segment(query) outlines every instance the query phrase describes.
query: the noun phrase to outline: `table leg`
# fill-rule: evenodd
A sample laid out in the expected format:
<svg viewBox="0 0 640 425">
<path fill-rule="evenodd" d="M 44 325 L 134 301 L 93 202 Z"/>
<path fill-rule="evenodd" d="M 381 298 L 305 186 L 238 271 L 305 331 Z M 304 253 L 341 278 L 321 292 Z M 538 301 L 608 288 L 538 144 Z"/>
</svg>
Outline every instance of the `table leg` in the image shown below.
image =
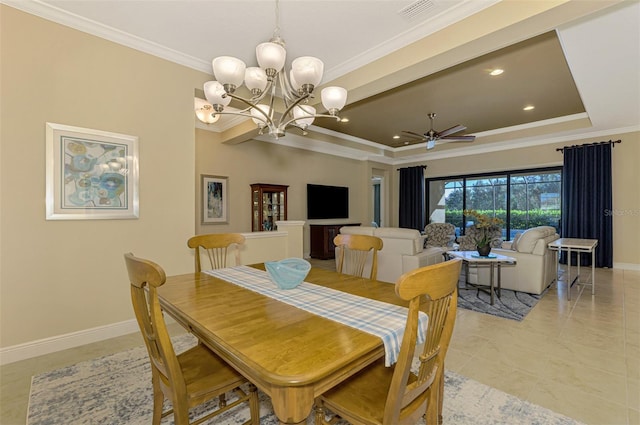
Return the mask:
<svg viewBox="0 0 640 425">
<path fill-rule="evenodd" d="M 501 298 L 501 263 L 497 263 L 498 282 L 497 283 L 497 294 L 498 298 Z"/>
<path fill-rule="evenodd" d="M 490 265 L 490 305 L 494 305 L 494 262 L 491 262 Z"/>
<path fill-rule="evenodd" d="M 567 300 L 571 300 L 571 286 L 572 282 L 571 277 L 571 248 L 568 248 L 567 253 L 568 253 L 567 266 L 568 275 L 567 278 Z"/>
<path fill-rule="evenodd" d="M 595 293 L 595 256 L 596 258 L 595 252 L 596 248 L 594 247 L 592 250 L 592 264 L 591 277 L 592 295 L 596 294 Z"/>
</svg>

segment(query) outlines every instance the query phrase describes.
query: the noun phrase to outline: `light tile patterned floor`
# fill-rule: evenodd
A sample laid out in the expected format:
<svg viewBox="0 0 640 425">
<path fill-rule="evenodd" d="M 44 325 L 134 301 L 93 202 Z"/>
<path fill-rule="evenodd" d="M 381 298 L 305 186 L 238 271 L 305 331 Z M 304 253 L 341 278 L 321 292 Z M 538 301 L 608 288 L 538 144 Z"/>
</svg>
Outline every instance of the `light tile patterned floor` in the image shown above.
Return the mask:
<svg viewBox="0 0 640 425">
<path fill-rule="evenodd" d="M 447 359 L 447 368 L 481 382 L 589 424 L 608 425 L 640 425 L 640 271 L 596 269 L 596 294 L 592 298 L 589 287 L 573 286 L 571 302 L 566 300 L 565 284 L 561 281 L 559 291 L 555 283 L 522 323 L 459 309 L 454 335 Z M 138 334 L 125 336 L 7 365 L 0 367 L 1 403 L 0 423 L 4 425 L 25 424 L 31 376 L 50 370 L 143 344 Z M 312 260 L 313 266 L 334 269 L 334 260 L 322 261 Z M 173 332 L 182 332 L 176 325 Z"/>
</svg>

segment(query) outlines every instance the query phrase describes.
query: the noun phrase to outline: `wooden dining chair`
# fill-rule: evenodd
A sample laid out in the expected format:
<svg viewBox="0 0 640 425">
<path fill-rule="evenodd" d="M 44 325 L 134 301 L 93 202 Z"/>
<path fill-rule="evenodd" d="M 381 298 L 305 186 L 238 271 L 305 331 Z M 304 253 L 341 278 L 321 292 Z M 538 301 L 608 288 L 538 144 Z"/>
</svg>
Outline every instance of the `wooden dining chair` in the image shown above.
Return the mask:
<svg viewBox="0 0 640 425">
<path fill-rule="evenodd" d="M 159 425 L 162 417 L 173 413 L 176 425 L 189 425 L 189 409 L 215 398 L 219 398 L 219 408 L 206 416 L 193 422 L 194 425 L 205 421 L 245 402 L 249 402 L 251 424 L 259 425 L 259 404 L 256 387 L 251 383 L 247 393 L 238 386 L 248 382 L 245 378 L 224 362 L 221 358 L 200 343 L 194 347 L 180 354 L 176 355 L 168 332 L 156 290 L 166 282 L 165 271 L 157 264 L 129 253 L 124 256 L 130 282 L 132 302 L 137 320 L 147 348 L 151 364 L 153 392 L 153 425 Z M 227 405 L 226 396 L 227 392 L 234 392 L 238 398 Z M 169 399 L 172 405 L 172 409 L 162 413 L 165 398 Z"/>
<path fill-rule="evenodd" d="M 426 425 L 441 423 L 442 404 L 444 387 L 444 360 L 452 334 L 457 311 L 457 287 L 461 266 L 459 258 L 407 272 L 399 278 L 395 285 L 396 294 L 402 299 L 409 301 L 409 311 L 397 363 L 391 367 L 385 367 L 383 358 L 320 396 L 315 401 L 316 425 L 336 423 L 341 418 L 353 424 L 382 424 L 386 425 L 415 424 L 426 414 Z M 417 373 L 412 373 L 411 368 L 417 341 L 419 309 L 426 312 L 429 317 L 424 346 L 418 358 L 420 363 Z M 325 418 L 326 408 L 337 414 L 328 423 Z"/>
<path fill-rule="evenodd" d="M 230 248 L 235 244 L 235 265 L 240 265 L 240 255 L 239 248 L 245 241 L 245 237 L 238 233 L 222 233 L 218 234 L 211 234 L 197 235 L 190 238 L 187 243 L 189 247 L 195 249 L 195 268 L 196 272 L 202 271 L 201 262 L 201 255 L 205 254 L 208 258 L 211 269 L 218 269 L 227 267 L 227 258 Z"/>
<path fill-rule="evenodd" d="M 372 252 L 372 257 L 371 268 L 369 278 L 373 280 L 377 279 L 377 252 L 383 248 L 383 240 L 377 237 L 366 235 L 357 235 L 339 234 L 333 240 L 334 244 L 339 251 L 338 255 L 336 268 L 337 272 L 361 277 L 365 277 L 365 268 L 370 252 Z"/>
</svg>

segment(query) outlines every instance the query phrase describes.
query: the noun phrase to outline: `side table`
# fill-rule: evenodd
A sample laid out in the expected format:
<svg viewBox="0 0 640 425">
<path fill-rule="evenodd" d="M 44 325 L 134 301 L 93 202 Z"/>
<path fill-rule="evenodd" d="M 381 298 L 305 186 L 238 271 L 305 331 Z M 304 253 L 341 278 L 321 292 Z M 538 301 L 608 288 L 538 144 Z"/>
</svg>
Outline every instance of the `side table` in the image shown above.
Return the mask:
<svg viewBox="0 0 640 425">
<path fill-rule="evenodd" d="M 448 256 L 461 259 L 464 261 L 468 276 L 468 268 L 470 264 L 476 267 L 486 266 L 490 267 L 490 282 L 488 286 L 486 286 L 490 295 L 490 304 L 494 305 L 494 293 L 497 293 L 498 298 L 500 298 L 501 282 L 501 266 L 506 264 L 509 265 L 516 265 L 516 260 L 515 258 L 497 254 L 491 254 L 488 256 L 481 256 L 475 251 L 447 251 Z M 479 289 L 483 289 L 486 285 L 475 285 Z M 497 288 L 495 285 L 496 281 L 495 276 L 495 271 L 497 268 Z"/>
<path fill-rule="evenodd" d="M 571 300 L 571 287 L 576 280 L 579 284 L 591 285 L 593 296 L 595 293 L 595 258 L 596 248 L 598 244 L 598 239 L 593 239 L 561 238 L 547 244 L 549 249 L 556 251 L 556 281 L 558 284 L 558 273 L 559 253 L 566 250 L 568 259 L 567 264 L 568 275 L 567 282 L 567 300 Z M 580 253 L 591 253 L 592 257 L 591 272 L 591 278 L 590 282 L 580 282 Z M 578 252 L 577 259 L 577 276 L 572 282 L 571 277 L 571 252 Z"/>
</svg>

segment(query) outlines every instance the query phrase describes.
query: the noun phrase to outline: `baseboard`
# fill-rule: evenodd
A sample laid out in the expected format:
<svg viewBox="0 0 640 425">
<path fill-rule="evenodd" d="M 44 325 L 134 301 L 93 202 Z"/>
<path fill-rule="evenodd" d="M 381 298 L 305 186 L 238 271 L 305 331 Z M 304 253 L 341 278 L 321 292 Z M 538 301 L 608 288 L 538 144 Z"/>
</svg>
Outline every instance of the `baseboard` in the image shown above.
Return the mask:
<svg viewBox="0 0 640 425">
<path fill-rule="evenodd" d="M 613 266 L 614 269 L 618 269 L 631 270 L 640 271 L 640 264 L 632 263 L 615 263 L 614 261 Z"/>
<path fill-rule="evenodd" d="M 80 331 L 37 340 L 0 349 L 0 365 L 11 363 L 83 345 L 140 331 L 135 319 L 121 322 Z"/>
</svg>

